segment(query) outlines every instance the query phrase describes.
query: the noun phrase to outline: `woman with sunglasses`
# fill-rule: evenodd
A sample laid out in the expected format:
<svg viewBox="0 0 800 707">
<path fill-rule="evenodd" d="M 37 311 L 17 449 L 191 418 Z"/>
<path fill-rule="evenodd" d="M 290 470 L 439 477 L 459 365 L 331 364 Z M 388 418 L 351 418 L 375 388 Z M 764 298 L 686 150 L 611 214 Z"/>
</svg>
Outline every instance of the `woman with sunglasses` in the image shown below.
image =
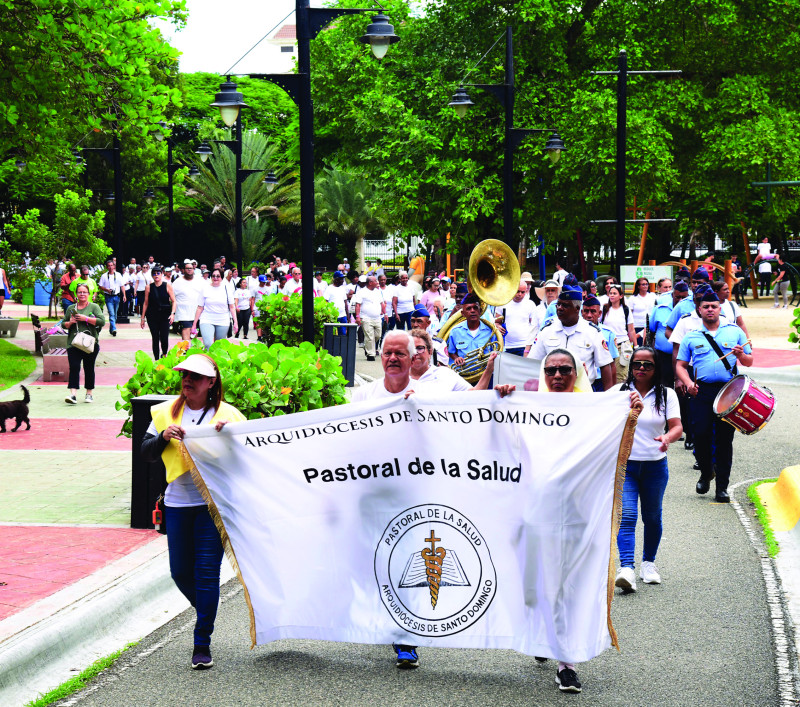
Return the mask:
<svg viewBox="0 0 800 707">
<path fill-rule="evenodd" d="M 628 373 L 628 365 L 633 348 L 636 341 L 636 335 L 631 311 L 625 302 L 624 293 L 621 285 L 613 284 L 607 287 L 608 302 L 603 305 L 600 321 L 614 332 L 616 345 L 619 353 L 616 364 L 616 382 L 620 383 L 626 380 Z"/>
<path fill-rule="evenodd" d="M 233 300 L 226 284 L 223 280 L 224 276 L 221 268 L 216 268 L 212 271 L 210 284 L 204 288 L 198 299 L 198 305 L 192 327 L 192 336 L 197 333 L 198 321 L 204 346 L 208 348 L 214 341 L 227 338 L 229 329 L 232 325 L 234 332 L 238 332 L 238 325 Z"/>
<path fill-rule="evenodd" d="M 196 610 L 196 619 L 191 667 L 196 670 L 212 668 L 213 664 L 209 648 L 219 601 L 220 571 L 223 549 L 219 533 L 209 512 L 206 500 L 194 482 L 190 471 L 192 464 L 188 456 L 181 453 L 182 441 L 192 425 L 213 424 L 218 432 L 228 423 L 246 420 L 242 413 L 222 400 L 223 394 L 219 371 L 213 359 L 203 353 L 188 356 L 173 368 L 182 374 L 181 392 L 176 400 L 158 404 L 151 409 L 152 421 L 142 441 L 142 455 L 147 462 L 164 461 L 167 485 L 164 495 L 164 517 L 166 525 L 171 576 L 179 589 Z"/>
<path fill-rule="evenodd" d="M 617 540 L 620 562 L 615 584 L 625 592 L 636 592 L 635 561 L 635 540 L 638 506 L 640 498 L 644 543 L 639 575 L 646 584 L 660 584 L 661 578 L 654 562 L 662 534 L 662 502 L 669 475 L 666 453 L 670 444 L 679 440 L 682 434 L 679 403 L 675 391 L 662 384 L 660 367 L 656 364 L 656 353 L 651 347 L 636 348 L 632 355 L 629 373 L 625 383 L 609 389 L 613 391 L 624 390 L 637 391 L 643 402 L 643 408 L 639 415 L 630 456 L 627 463 L 623 494 L 622 516 Z"/>
</svg>

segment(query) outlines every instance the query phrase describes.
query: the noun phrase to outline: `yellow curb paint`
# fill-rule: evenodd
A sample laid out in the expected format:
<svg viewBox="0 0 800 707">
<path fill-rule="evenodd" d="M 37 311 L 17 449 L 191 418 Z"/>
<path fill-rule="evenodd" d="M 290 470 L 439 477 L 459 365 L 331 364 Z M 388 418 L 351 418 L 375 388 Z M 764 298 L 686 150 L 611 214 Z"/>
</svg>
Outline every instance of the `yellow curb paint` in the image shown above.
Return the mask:
<svg viewBox="0 0 800 707">
<path fill-rule="evenodd" d="M 800 519 L 800 465 L 785 468 L 781 473 L 777 481 L 773 483 L 763 483 L 755 489 L 767 509 L 773 529 L 779 531 L 788 531 L 793 529 Z"/>
</svg>

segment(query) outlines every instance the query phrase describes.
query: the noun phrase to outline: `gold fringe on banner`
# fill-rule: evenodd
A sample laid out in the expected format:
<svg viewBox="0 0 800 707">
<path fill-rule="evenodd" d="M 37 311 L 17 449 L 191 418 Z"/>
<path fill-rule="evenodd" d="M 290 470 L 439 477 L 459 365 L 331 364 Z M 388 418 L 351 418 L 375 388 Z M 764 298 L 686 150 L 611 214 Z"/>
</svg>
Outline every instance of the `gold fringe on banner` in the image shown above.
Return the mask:
<svg viewBox="0 0 800 707">
<path fill-rule="evenodd" d="M 611 518 L 611 538 L 607 584 L 607 619 L 609 633 L 613 646 L 620 650 L 617 634 L 613 626 L 611 616 L 611 608 L 615 587 L 615 571 L 614 550 L 621 519 L 623 495 L 623 489 L 626 473 L 626 465 L 631 452 L 634 435 L 638 420 L 639 409 L 631 409 L 623 433 L 619 448 L 615 478 L 614 495 Z"/>
<path fill-rule="evenodd" d="M 254 613 L 248 589 L 243 578 L 232 546 L 219 511 L 206 485 L 184 443 L 180 441 L 180 452 L 185 463 L 189 468 L 193 481 L 208 506 L 208 510 L 219 533 L 225 553 L 244 591 L 244 597 L 249 610 L 250 624 L 251 650 L 256 644 L 256 633 Z"/>
</svg>

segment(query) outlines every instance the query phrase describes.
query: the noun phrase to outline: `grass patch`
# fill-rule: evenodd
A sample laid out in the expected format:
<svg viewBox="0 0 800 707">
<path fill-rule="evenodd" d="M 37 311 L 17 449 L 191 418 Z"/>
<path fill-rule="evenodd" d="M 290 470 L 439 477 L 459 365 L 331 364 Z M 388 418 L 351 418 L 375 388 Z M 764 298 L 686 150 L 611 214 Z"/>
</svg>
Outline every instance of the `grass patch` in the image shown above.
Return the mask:
<svg viewBox="0 0 800 707">
<path fill-rule="evenodd" d="M 50 691 L 30 702 L 24 707 L 45 707 L 70 695 L 86 687 L 99 674 L 113 665 L 125 651 L 137 643 L 128 643 L 124 648 L 96 661 L 76 676 Z"/>
<path fill-rule="evenodd" d="M 7 341 L 0 339 L 0 391 L 4 391 L 28 377 L 34 370 L 36 366 L 35 357 L 30 352 Z"/>
<path fill-rule="evenodd" d="M 757 492 L 757 487 L 764 483 L 773 483 L 777 481 L 777 478 L 759 480 L 748 487 L 747 494 L 754 506 L 756 515 L 763 529 L 765 544 L 767 548 L 769 555 L 774 558 L 779 552 L 779 545 L 776 540 L 772 529 L 769 522 L 769 516 L 767 510 Z"/>
</svg>

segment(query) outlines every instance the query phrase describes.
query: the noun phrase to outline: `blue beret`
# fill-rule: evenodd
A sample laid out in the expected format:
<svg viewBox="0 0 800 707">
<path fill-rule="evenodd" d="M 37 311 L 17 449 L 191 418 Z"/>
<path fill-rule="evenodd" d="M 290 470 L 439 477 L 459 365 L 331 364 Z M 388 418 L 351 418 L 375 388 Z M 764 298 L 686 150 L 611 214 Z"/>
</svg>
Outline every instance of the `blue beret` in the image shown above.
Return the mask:
<svg viewBox="0 0 800 707">
<path fill-rule="evenodd" d="M 583 293 L 581 287 L 575 287 L 565 284 L 562 289 L 558 297 L 559 300 L 566 301 L 581 301 L 583 298 Z"/>
<path fill-rule="evenodd" d="M 704 293 L 700 301 L 701 302 L 718 302 L 720 301 L 717 295 L 712 290 L 708 290 L 710 291 Z"/>
<path fill-rule="evenodd" d="M 695 296 L 707 294 L 705 293 L 709 292 L 713 292 L 712 288 L 706 284 L 701 284 L 695 289 L 694 294 Z"/>
<path fill-rule="evenodd" d="M 692 275 L 692 279 L 696 281 L 700 280 L 709 281 L 709 276 L 706 270 L 703 268 L 698 267 Z"/>
<path fill-rule="evenodd" d="M 565 278 L 562 285 L 566 286 L 579 287 L 579 284 L 577 279 L 574 275 L 570 273 Z"/>
<path fill-rule="evenodd" d="M 586 299 L 585 299 L 583 303 L 584 307 L 589 306 L 600 306 L 600 301 L 595 296 L 591 296 Z"/>
<path fill-rule="evenodd" d="M 464 282 L 459 282 L 456 287 L 456 291 L 457 295 L 461 295 L 462 296 L 468 294 L 468 285 Z"/>
<path fill-rule="evenodd" d="M 430 314 L 426 307 L 418 303 L 415 308 L 410 315 L 413 317 L 426 317 L 430 318 Z"/>
<path fill-rule="evenodd" d="M 476 294 L 472 293 L 468 293 L 461 301 L 461 305 L 464 306 L 470 304 L 481 304 L 481 300 Z"/>
<path fill-rule="evenodd" d="M 686 292 L 690 289 L 687 283 L 683 281 L 680 281 L 675 283 L 673 290 L 679 292 Z"/>
</svg>

